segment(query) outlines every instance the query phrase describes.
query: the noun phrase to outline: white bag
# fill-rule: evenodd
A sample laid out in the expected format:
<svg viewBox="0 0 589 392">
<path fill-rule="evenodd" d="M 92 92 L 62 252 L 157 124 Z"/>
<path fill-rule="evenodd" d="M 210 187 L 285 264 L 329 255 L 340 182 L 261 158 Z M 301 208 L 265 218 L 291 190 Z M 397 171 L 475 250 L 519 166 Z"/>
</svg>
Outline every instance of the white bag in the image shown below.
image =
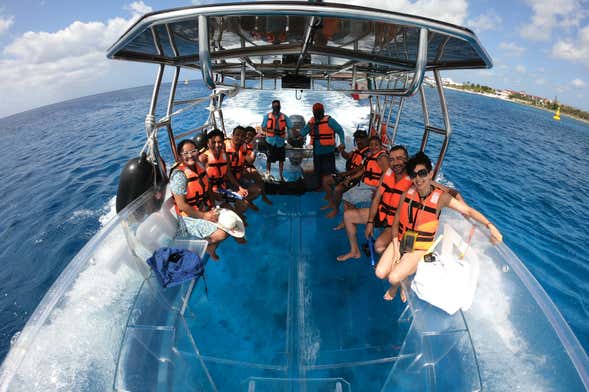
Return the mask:
<svg viewBox="0 0 589 392">
<path fill-rule="evenodd" d="M 468 259 L 462 259 L 447 250 L 452 249 L 451 242 L 462 239 L 450 226 L 446 225 L 444 235 L 443 254 L 437 257 L 436 261 L 427 263 L 423 261 L 419 262 L 416 273 L 411 285 L 412 289 L 419 298 L 443 310 L 450 315 L 456 313 L 459 309 L 468 310 L 472 304 L 476 288 L 479 272 L 479 267 L 476 257 L 476 252 L 470 250 Z"/>
</svg>

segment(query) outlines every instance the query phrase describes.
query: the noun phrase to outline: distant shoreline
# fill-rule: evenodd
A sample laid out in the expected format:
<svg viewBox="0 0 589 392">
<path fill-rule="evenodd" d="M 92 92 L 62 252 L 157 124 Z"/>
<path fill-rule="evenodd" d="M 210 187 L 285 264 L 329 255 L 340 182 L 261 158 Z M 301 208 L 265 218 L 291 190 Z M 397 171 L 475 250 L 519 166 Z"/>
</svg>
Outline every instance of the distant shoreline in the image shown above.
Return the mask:
<svg viewBox="0 0 589 392">
<path fill-rule="evenodd" d="M 524 101 L 520 100 L 515 100 L 507 98 L 503 98 L 496 95 L 492 94 L 481 93 L 469 90 L 463 89 L 453 88 L 455 87 L 444 86 L 444 89 L 452 90 L 466 93 L 484 96 L 500 100 L 522 105 L 525 106 L 539 109 L 551 113 L 555 113 L 552 110 L 542 107 L 530 104 Z M 560 113 L 561 117 L 564 116 L 584 123 L 589 125 L 589 120 L 581 118 L 565 113 Z"/>
</svg>

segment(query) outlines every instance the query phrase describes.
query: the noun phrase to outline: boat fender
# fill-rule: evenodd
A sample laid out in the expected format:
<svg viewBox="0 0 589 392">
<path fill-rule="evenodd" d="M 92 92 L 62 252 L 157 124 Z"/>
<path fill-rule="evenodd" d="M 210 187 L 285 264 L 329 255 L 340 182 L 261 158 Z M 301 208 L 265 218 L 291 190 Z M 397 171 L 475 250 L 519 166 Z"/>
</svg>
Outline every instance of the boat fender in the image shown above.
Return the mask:
<svg viewBox="0 0 589 392">
<path fill-rule="evenodd" d="M 198 133 L 193 139 L 194 142 L 196 146 L 199 151 L 203 151 L 207 149 L 207 144 L 208 142 L 207 135 L 203 132 Z"/>
<path fill-rule="evenodd" d="M 154 185 L 154 181 L 159 184 L 163 182 L 156 168 L 147 160 L 144 154 L 140 157 L 133 158 L 127 161 L 120 174 L 116 202 L 116 212 L 118 213 L 122 210 L 129 204 L 143 194 Z"/>
</svg>

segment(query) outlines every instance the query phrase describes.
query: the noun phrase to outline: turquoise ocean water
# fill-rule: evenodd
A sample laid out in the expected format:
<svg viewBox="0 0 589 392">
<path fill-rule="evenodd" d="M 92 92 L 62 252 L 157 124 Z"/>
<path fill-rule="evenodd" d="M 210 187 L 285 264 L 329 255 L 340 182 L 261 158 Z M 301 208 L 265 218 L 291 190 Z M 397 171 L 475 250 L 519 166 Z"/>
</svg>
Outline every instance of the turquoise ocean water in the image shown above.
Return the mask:
<svg viewBox="0 0 589 392">
<path fill-rule="evenodd" d="M 0 358 L 4 357 L 10 346 L 10 338 L 22 328 L 40 300 L 70 260 L 112 214 L 119 173 L 126 160 L 137 155 L 144 141 L 143 123 L 152 87 L 141 87 L 82 98 L 48 106 L 0 119 L 0 146 L 3 206 L 0 215 Z M 589 169 L 589 125 L 563 116 L 560 122 L 553 121 L 551 113 L 495 99 L 447 90 L 447 98 L 454 132 L 442 171 L 444 178 L 460 190 L 467 201 L 494 221 L 503 233 L 506 242 L 524 262 L 557 305 L 585 348 L 589 349 L 589 268 L 586 263 L 585 244 L 589 239 L 587 204 Z M 299 102 L 291 92 L 279 92 L 286 114 L 310 115 L 310 107 L 317 99 L 325 102 L 327 109 L 344 127 L 348 136 L 353 132 L 355 124 L 366 119 L 368 112 L 362 104 L 342 95 L 326 97 L 308 93 Z M 268 107 L 273 94 L 246 93 L 229 100 L 224 113 L 228 127 L 258 122 Z M 410 99 L 406 104 L 397 140 L 415 151 L 421 139 L 422 119 L 421 108 L 417 99 Z M 179 128 L 195 127 L 201 124 L 209 113 L 202 109 L 183 117 L 178 124 Z M 179 98 L 202 96 L 205 92 L 201 84 L 193 82 L 180 88 Z M 432 119 L 439 122 L 434 89 L 427 89 Z M 428 152 L 435 152 L 439 144 L 433 136 Z M 164 146 L 163 151 L 169 161 L 169 151 Z M 342 233 L 342 251 L 347 247 Z"/>
</svg>

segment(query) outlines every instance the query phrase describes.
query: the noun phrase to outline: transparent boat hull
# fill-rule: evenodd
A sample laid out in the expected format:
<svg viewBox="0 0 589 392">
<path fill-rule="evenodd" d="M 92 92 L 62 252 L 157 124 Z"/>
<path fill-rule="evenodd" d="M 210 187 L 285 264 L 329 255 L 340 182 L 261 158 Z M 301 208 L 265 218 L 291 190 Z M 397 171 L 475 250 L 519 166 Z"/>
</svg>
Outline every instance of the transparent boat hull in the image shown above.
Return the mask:
<svg viewBox="0 0 589 392">
<path fill-rule="evenodd" d="M 382 301 L 386 285 L 375 277 L 367 257 L 338 264 L 334 257 L 348 249 L 343 232 L 332 231 L 333 222 L 319 214 L 320 194 L 273 197 L 274 204 L 248 216 L 248 245 L 240 245 L 229 239 L 220 246 L 221 262 L 208 262 L 206 277 L 208 296 L 203 281 L 189 282 L 173 288 L 162 289 L 143 261 L 158 247 L 175 243 L 177 224 L 170 198 L 157 209 L 152 191 L 128 207 L 86 245 L 52 287 L 13 346 L 1 369 L 0 390 L 119 390 L 123 391 L 170 390 L 304 390 L 308 391 L 393 390 L 408 391 L 437 390 L 586 390 L 588 357 L 550 300 L 519 260 L 505 245 L 491 246 L 484 229 L 476 228 L 464 260 L 477 266 L 479 273 L 474 300 L 469 309 L 451 315 L 419 299 L 405 281 L 408 303 Z M 449 252 L 461 253 L 473 226 L 458 214 L 442 214 L 442 234 L 449 226 L 456 235 L 441 245 Z"/>
</svg>

